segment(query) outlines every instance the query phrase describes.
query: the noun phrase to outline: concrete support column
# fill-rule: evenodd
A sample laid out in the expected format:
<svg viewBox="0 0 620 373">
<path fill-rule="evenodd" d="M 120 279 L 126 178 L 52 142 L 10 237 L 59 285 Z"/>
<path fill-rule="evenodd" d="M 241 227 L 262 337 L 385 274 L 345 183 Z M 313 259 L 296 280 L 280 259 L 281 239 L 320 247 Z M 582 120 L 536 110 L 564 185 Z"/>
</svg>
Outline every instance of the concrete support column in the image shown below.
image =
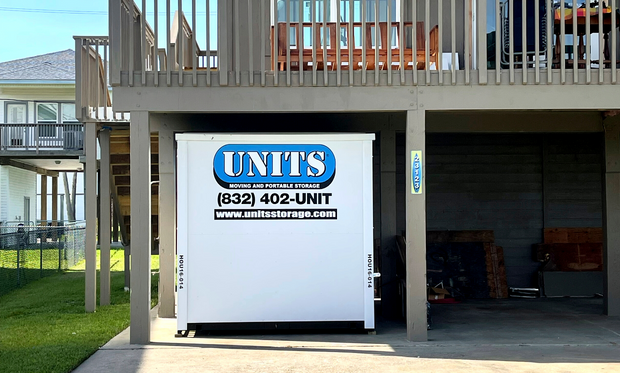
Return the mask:
<svg viewBox="0 0 620 373">
<path fill-rule="evenodd" d="M 392 125 L 389 123 L 380 131 L 381 171 L 381 283 L 381 296 L 382 316 L 389 318 L 401 317 L 401 304 L 399 292 L 400 279 L 396 277 L 398 265 L 400 258 L 395 242 L 395 235 L 397 234 L 396 221 L 396 151 L 395 132 Z"/>
<path fill-rule="evenodd" d="M 47 184 L 47 176 L 45 175 L 41 175 L 40 192 L 41 197 L 40 198 L 41 203 L 40 216 L 41 223 L 42 225 L 46 225 L 47 217 L 47 193 L 48 189 Z"/>
<path fill-rule="evenodd" d="M 106 129 L 99 132 L 100 155 L 100 182 L 99 209 L 100 213 L 99 222 L 99 228 L 100 234 L 99 238 L 100 252 L 100 305 L 110 305 L 110 242 L 111 230 L 110 217 L 111 213 L 110 184 L 110 131 Z"/>
<path fill-rule="evenodd" d="M 52 225 L 57 227 L 58 223 L 58 177 L 56 176 L 51 177 L 52 183 Z"/>
<path fill-rule="evenodd" d="M 427 313 L 426 266 L 426 197 L 425 174 L 425 110 L 407 111 L 406 138 L 406 241 L 406 266 L 407 338 L 411 341 L 427 341 Z M 419 164 L 422 168 L 422 177 L 420 181 L 420 194 L 414 193 L 412 171 L 415 166 L 412 157 L 412 151 L 418 151 L 422 156 Z"/>
<path fill-rule="evenodd" d="M 84 174 L 85 182 L 85 218 L 86 222 L 85 239 L 85 305 L 86 312 L 94 312 L 96 309 L 96 253 L 97 202 L 97 129 L 95 123 L 86 123 L 85 126 L 84 144 L 86 159 Z"/>
<path fill-rule="evenodd" d="M 620 117 L 615 116 L 604 119 L 605 137 L 605 153 L 604 212 L 604 250 L 603 254 L 604 272 L 604 313 L 610 316 L 620 316 Z"/>
<path fill-rule="evenodd" d="M 160 128 L 159 135 L 159 233 L 160 238 L 159 247 L 160 266 L 159 289 L 159 299 L 160 303 L 159 316 L 169 318 L 175 317 L 175 296 L 174 292 L 175 286 L 176 218 L 176 196 L 174 174 L 174 133 L 166 127 Z"/>
<path fill-rule="evenodd" d="M 150 135 L 150 121 L 148 112 L 131 112 L 130 139 L 131 154 L 130 158 L 131 170 L 131 248 L 131 279 L 130 344 L 146 344 L 150 342 L 150 320 L 151 282 L 151 162 Z"/>
</svg>

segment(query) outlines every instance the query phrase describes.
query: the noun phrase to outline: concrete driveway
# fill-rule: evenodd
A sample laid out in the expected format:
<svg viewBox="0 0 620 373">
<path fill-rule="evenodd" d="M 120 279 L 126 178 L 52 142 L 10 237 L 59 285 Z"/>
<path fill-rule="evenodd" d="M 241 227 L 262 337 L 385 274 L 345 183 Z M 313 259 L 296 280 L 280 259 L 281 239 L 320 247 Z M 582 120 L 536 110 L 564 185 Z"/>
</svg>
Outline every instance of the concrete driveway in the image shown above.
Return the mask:
<svg viewBox="0 0 620 373">
<path fill-rule="evenodd" d="M 74 372 L 81 373 L 112 372 L 395 372 L 589 372 L 620 372 L 620 319 L 601 316 L 602 299 L 518 299 L 475 301 L 454 305 L 433 305 L 434 329 L 429 332 L 429 341 L 425 343 L 411 343 L 406 340 L 405 324 L 378 319 L 377 335 L 346 333 L 324 332 L 320 334 L 261 333 L 227 334 L 223 333 L 199 334 L 185 338 L 174 338 L 176 320 L 154 318 L 152 328 L 152 344 L 145 346 L 129 345 L 129 330 L 124 331 L 97 352 Z"/>
</svg>

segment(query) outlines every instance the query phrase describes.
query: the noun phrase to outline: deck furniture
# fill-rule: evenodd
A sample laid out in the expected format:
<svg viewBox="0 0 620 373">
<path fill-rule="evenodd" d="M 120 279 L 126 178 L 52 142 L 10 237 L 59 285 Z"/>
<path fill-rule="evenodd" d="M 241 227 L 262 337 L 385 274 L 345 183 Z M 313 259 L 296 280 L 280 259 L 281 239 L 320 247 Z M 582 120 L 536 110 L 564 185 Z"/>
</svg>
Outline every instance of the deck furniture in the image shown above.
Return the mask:
<svg viewBox="0 0 620 373">
<path fill-rule="evenodd" d="M 355 70 L 361 69 L 365 54 L 366 69 L 375 69 L 376 57 L 378 53 L 379 69 L 388 70 L 388 56 L 391 56 L 391 69 L 413 69 L 413 52 L 411 44 L 411 34 L 412 22 L 403 22 L 405 40 L 399 41 L 401 22 L 391 22 L 391 27 L 394 37 L 390 46 L 388 46 L 388 22 L 379 22 L 379 46 L 375 41 L 375 22 L 364 23 L 358 22 L 352 22 L 353 33 L 349 32 L 351 26 L 347 21 L 339 24 L 341 32 L 337 32 L 338 24 L 334 22 L 317 22 L 312 33 L 313 23 L 289 23 L 289 33 L 287 34 L 287 23 L 279 21 L 277 36 L 277 52 L 276 59 L 272 58 L 272 68 L 284 71 L 287 67 L 293 70 L 299 70 L 302 63 L 302 70 L 312 70 L 315 60 L 317 70 L 336 70 L 339 61 L 342 69 L 348 69 L 350 62 Z M 416 48 L 415 59 L 418 69 L 424 69 L 427 62 L 425 56 L 425 33 L 424 22 L 416 22 Z M 428 63 L 437 66 L 438 58 L 438 26 L 434 26 L 429 33 L 429 59 Z M 275 31 L 272 25 L 271 32 L 272 50 L 274 49 Z M 360 38 L 365 27 L 365 40 L 363 44 L 361 40 L 357 41 L 356 36 Z M 302 39 L 302 35 L 313 35 L 312 40 Z M 337 39 L 341 43 L 338 61 L 338 47 L 335 42 Z M 402 45 L 403 65 L 400 65 L 401 44 Z M 287 52 L 287 44 L 291 46 Z M 353 47 L 351 53 L 349 45 Z"/>
<path fill-rule="evenodd" d="M 611 8 L 604 7 L 602 17 L 602 26 L 599 22 L 599 8 L 589 8 L 586 12 L 586 8 L 578 8 L 575 22 L 575 13 L 573 9 L 564 9 L 563 16 L 560 9 L 555 9 L 554 24 L 554 32 L 556 40 L 554 54 L 555 54 L 553 62 L 554 68 L 559 68 L 560 64 L 561 54 L 564 49 L 564 41 L 561 37 L 561 22 L 564 18 L 565 30 L 565 35 L 571 35 L 573 32 L 573 26 L 576 24 L 579 43 L 577 53 L 573 52 L 571 58 L 565 60 L 567 67 L 572 67 L 574 59 L 577 60 L 580 68 L 585 68 L 586 62 L 586 46 L 584 40 L 587 33 L 589 34 L 603 32 L 604 41 L 603 52 L 604 59 L 603 63 L 605 67 L 610 67 L 611 63 L 610 58 L 610 46 L 609 33 L 620 25 L 620 14 L 616 18 L 616 23 L 612 28 L 612 19 Z M 586 17 L 590 18 L 590 28 L 586 31 Z M 589 63 L 600 64 L 598 59 L 592 59 Z"/>
</svg>

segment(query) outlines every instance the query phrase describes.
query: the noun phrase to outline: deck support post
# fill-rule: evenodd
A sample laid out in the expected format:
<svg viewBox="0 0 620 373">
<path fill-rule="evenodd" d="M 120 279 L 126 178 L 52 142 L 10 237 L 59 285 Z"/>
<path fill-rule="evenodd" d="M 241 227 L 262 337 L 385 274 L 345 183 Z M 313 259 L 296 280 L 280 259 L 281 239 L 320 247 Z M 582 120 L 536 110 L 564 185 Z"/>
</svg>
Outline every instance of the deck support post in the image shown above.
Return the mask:
<svg viewBox="0 0 620 373">
<path fill-rule="evenodd" d="M 52 199 L 51 203 L 52 213 L 52 226 L 57 226 L 58 224 L 58 178 L 57 176 L 53 176 L 51 177 L 52 185 Z"/>
<path fill-rule="evenodd" d="M 603 120 L 605 131 L 605 159 L 603 220 L 604 238 L 604 250 L 603 254 L 604 272 L 604 313 L 609 316 L 620 316 L 620 116 L 609 116 Z"/>
<path fill-rule="evenodd" d="M 47 218 L 47 194 L 48 190 L 47 185 L 47 175 L 41 175 L 40 178 L 40 200 L 41 204 L 40 213 L 40 217 L 41 225 L 48 225 L 46 224 Z"/>
<path fill-rule="evenodd" d="M 110 217 L 111 213 L 110 184 L 110 130 L 104 129 L 99 132 L 100 156 L 100 184 L 99 207 L 100 213 L 99 222 L 100 238 L 99 236 L 100 252 L 100 305 L 110 305 L 110 244 L 111 232 Z"/>
<path fill-rule="evenodd" d="M 85 235 L 85 304 L 86 312 L 95 312 L 96 308 L 96 251 L 97 239 L 96 235 L 97 217 L 97 162 L 96 158 L 97 154 L 97 131 L 96 124 L 92 123 L 86 123 L 85 126 L 84 144 L 86 160 L 85 165 L 85 218 L 86 222 Z"/>
<path fill-rule="evenodd" d="M 176 224 L 176 197 L 174 173 L 175 156 L 174 151 L 174 132 L 163 123 L 159 131 L 159 234 L 160 238 L 159 247 L 160 265 L 159 290 L 159 299 L 160 303 L 159 312 L 159 317 L 166 318 L 171 318 L 175 317 L 175 268 Z"/>
<path fill-rule="evenodd" d="M 130 182 L 131 188 L 131 273 L 130 344 L 148 344 L 150 340 L 150 324 L 151 280 L 151 156 L 150 121 L 148 112 L 131 111 L 130 140 L 131 154 L 130 158 L 131 170 Z"/>
<path fill-rule="evenodd" d="M 381 266 L 380 270 L 381 276 L 381 298 L 382 316 L 389 318 L 401 317 L 401 303 L 399 299 L 399 280 L 396 276 L 397 262 L 401 260 L 396 245 L 395 236 L 397 235 L 396 220 L 396 144 L 395 139 L 396 135 L 392 125 L 388 122 L 382 128 L 380 133 L 381 187 Z"/>
<path fill-rule="evenodd" d="M 406 267 L 407 339 L 411 341 L 427 341 L 427 308 L 426 271 L 426 197 L 425 174 L 425 110 L 407 111 L 406 135 L 406 181 L 405 185 L 406 189 Z M 412 157 L 413 150 L 419 152 L 422 156 L 419 165 L 422 169 L 422 176 L 420 180 L 420 194 L 414 194 L 412 170 L 415 166 Z"/>
</svg>

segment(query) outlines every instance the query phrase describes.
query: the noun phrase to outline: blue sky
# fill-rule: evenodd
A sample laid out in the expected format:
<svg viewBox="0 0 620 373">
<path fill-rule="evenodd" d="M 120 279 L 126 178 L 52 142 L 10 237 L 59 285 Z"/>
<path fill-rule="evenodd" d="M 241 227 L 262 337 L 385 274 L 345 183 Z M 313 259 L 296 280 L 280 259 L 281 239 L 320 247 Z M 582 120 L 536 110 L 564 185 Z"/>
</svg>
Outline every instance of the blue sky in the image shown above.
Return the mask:
<svg viewBox="0 0 620 373">
<path fill-rule="evenodd" d="M 2 36 L 0 44 L 0 62 L 22 58 L 69 49 L 75 49 L 73 35 L 108 35 L 108 0 L 0 0 L 0 32 Z M 197 13 L 200 21 L 197 34 L 199 40 L 206 39 L 204 20 L 206 6 L 204 1 L 198 1 Z M 165 0 L 159 0 L 160 26 L 160 40 L 165 40 L 165 17 Z M 211 37 L 211 43 L 215 43 L 214 33 L 216 16 L 214 12 L 216 4 L 216 0 L 210 0 L 213 25 Z M 185 0 L 182 5 L 187 15 L 191 14 L 191 1 Z M 154 15 L 151 9 L 147 9 L 147 19 L 150 25 L 154 25 Z M 171 14 L 176 10 L 177 1 L 171 1 Z M 150 0 L 146 2 L 151 6 L 154 1 Z"/>
<path fill-rule="evenodd" d="M 107 14 L 108 0 L 0 0 L 0 35 L 2 35 L 0 53 L 0 62 L 68 49 L 74 49 L 73 35 L 108 35 L 108 29 Z M 39 9 L 69 10 L 73 12 L 90 12 L 86 14 L 74 14 L 52 13 L 37 11 Z M 20 11 L 9 11 L 5 8 L 19 8 Z M 20 9 L 30 9 L 29 13 Z"/>
</svg>

